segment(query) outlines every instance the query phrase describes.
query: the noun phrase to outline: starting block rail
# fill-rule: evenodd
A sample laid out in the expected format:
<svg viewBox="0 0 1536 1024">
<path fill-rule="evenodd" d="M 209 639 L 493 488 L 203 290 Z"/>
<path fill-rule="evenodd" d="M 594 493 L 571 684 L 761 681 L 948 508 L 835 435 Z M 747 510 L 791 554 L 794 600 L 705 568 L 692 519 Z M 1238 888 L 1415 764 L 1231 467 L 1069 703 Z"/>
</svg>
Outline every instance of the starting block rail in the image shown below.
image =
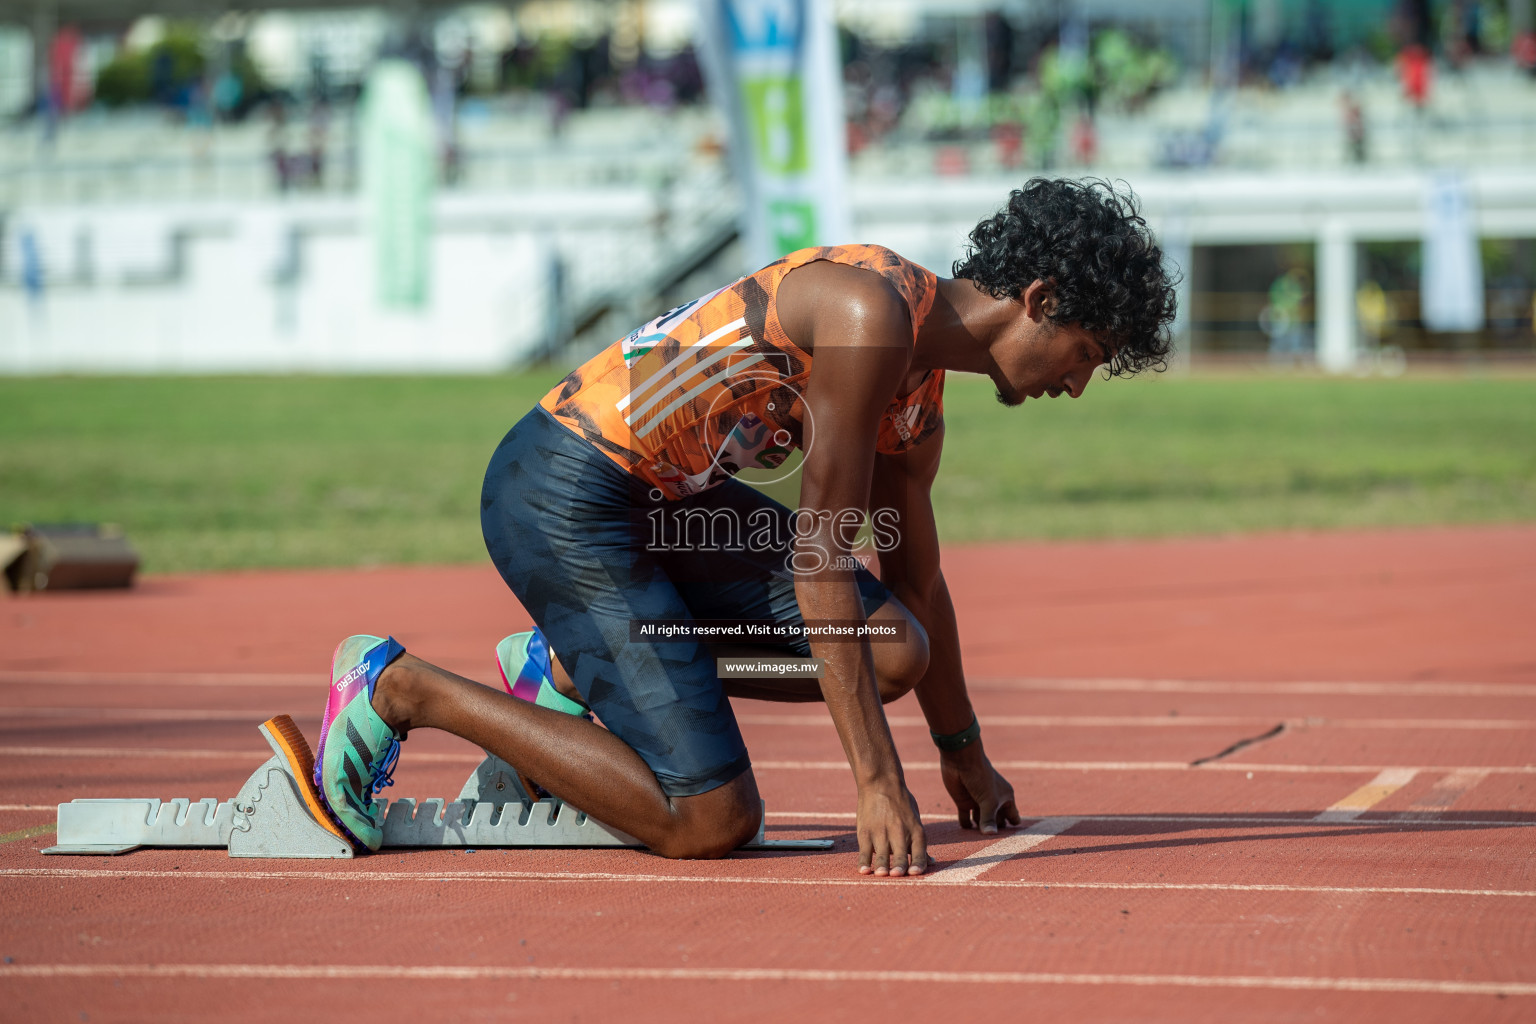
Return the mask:
<svg viewBox="0 0 1536 1024">
<path fill-rule="evenodd" d="M 116 855 L 144 847 L 227 848 L 230 857 L 289 859 L 344 859 L 354 857 L 353 845 L 318 818 L 320 811 L 308 773 L 313 757 L 288 715 L 273 718 L 258 727 L 275 753 L 250 776 L 232 800 L 175 798 L 79 799 L 58 805 L 57 843 L 42 854 Z M 467 779 L 456 800 L 375 800 L 383 809 L 383 848 L 643 847 L 639 840 L 602 823 L 556 798 L 534 799 L 521 784 L 514 768 L 490 753 Z M 767 839 L 763 827 L 741 850 L 826 850 L 833 844 L 827 839 Z"/>
</svg>

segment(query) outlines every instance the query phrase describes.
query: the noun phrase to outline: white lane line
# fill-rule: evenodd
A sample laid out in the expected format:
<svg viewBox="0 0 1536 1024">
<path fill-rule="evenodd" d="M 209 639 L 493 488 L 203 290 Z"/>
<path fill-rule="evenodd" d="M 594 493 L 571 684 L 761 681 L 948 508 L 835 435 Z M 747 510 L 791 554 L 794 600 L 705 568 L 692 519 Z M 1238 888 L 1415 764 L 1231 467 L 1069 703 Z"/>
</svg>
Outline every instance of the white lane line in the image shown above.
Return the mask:
<svg viewBox="0 0 1536 1024">
<path fill-rule="evenodd" d="M 993 760 L 995 768 L 1032 771 L 1121 772 L 1172 771 L 1183 772 L 1264 772 L 1318 774 L 1368 774 L 1386 771 L 1403 771 L 1448 773 L 1463 770 L 1469 766 L 1420 766 L 1401 768 L 1384 766 L 1287 764 L 1235 762 L 1212 762 L 1196 767 L 1181 761 L 1151 762 L 1130 762 Z M 33 757 L 191 759 L 265 759 L 271 752 L 245 749 L 31 746 L 0 745 L 0 756 Z M 803 761 L 753 760 L 754 769 L 793 771 L 816 770 L 848 771 L 847 761 Z M 431 763 L 480 763 L 484 754 L 413 752 L 407 755 L 411 761 Z M 1477 767 L 1491 774 L 1536 774 L 1536 765 Z M 915 761 L 903 763 L 907 771 L 938 771 L 939 762 Z"/>
<path fill-rule="evenodd" d="M 949 884 L 962 884 L 976 880 L 981 875 L 1009 859 L 1036 848 L 1073 827 L 1079 819 L 1068 817 L 1045 818 L 1026 829 L 1007 835 L 950 865 L 939 868 L 928 880 L 940 879 Z"/>
<path fill-rule="evenodd" d="M 1379 820 L 1348 820 L 1321 822 L 1314 817 L 1283 816 L 1150 815 L 1075 815 L 1077 821 L 1111 823 L 1140 823 L 1215 826 L 1218 831 L 1224 826 L 1249 825 L 1284 826 L 1331 824 L 1359 829 L 1379 827 L 1387 823 Z M 1536 820 L 1482 819 L 1445 819 L 1432 816 L 1409 818 L 1404 814 L 1393 820 L 1450 828 L 1474 827 L 1525 828 L 1536 827 Z M 816 824 L 824 822 L 836 827 L 856 822 L 856 812 L 767 811 L 765 815 L 768 819 Z M 58 803 L 44 804 L 0 804 L 0 812 L 56 812 Z M 931 812 L 920 815 L 925 823 L 949 823 L 957 820 L 954 812 Z"/>
<path fill-rule="evenodd" d="M 99 707 L 0 707 L 0 716 L 5 718 L 122 719 L 137 721 L 244 721 L 258 727 L 270 715 L 246 710 L 229 710 L 137 707 L 131 708 Z M 301 718 L 310 716 L 295 716 Z"/>
<path fill-rule="evenodd" d="M 1196 766 L 1180 761 L 1156 761 L 1134 762 L 1001 760 L 993 759 L 995 768 L 1031 771 L 1126 772 L 1170 771 L 1200 773 L 1217 772 L 1262 772 L 1316 774 L 1374 774 L 1386 770 L 1397 770 L 1395 766 L 1371 765 L 1332 765 L 1261 763 L 1234 761 L 1211 762 Z M 785 761 L 753 760 L 754 768 L 785 770 L 848 770 L 846 761 Z M 1493 774 L 1536 774 L 1536 765 L 1508 765 L 1479 768 Z M 902 762 L 906 770 L 938 770 L 939 762 Z M 1426 772 L 1452 772 L 1468 766 L 1416 766 L 1411 770 Z"/>
<path fill-rule="evenodd" d="M 1228 727 L 1270 726 L 1278 720 L 1274 716 L 1180 716 L 1158 715 L 1132 716 L 1029 716 L 985 715 L 982 722 L 988 727 L 1109 728 Z M 1536 719 L 1398 719 L 1382 718 L 1360 719 L 1307 717 L 1279 719 L 1292 729 L 1400 729 L 1521 731 L 1536 730 Z M 810 714 L 757 715 L 743 714 L 736 716 L 739 724 L 761 726 L 832 726 L 830 716 Z M 928 723 L 920 716 L 887 716 L 890 727 L 927 727 Z"/>
<path fill-rule="evenodd" d="M 1334 825 L 1356 829 L 1377 828 L 1389 823 L 1379 820 L 1361 820 L 1319 821 L 1315 818 L 1293 817 L 1250 817 L 1123 815 L 1078 815 L 1076 820 L 1085 822 L 1170 824 L 1196 826 L 1196 831 L 1223 830 L 1223 826 L 1252 825 L 1279 826 L 1298 826 Z M 1406 813 L 1393 820 L 1401 823 L 1450 829 L 1469 828 L 1536 828 L 1536 822 L 1501 819 L 1446 819 L 1428 814 L 1413 817 Z M 812 824 L 826 822 L 836 828 L 856 822 L 855 812 L 769 812 L 766 818 Z M 0 812 L 32 812 L 56 814 L 58 804 L 0 804 Z M 927 813 L 920 817 L 927 824 L 948 823 L 956 820 L 954 813 Z"/>
<path fill-rule="evenodd" d="M 241 687 L 304 687 L 312 689 L 319 685 L 323 688 L 326 676 L 323 671 L 302 674 L 286 673 L 165 673 L 143 672 L 52 672 L 0 671 L 0 685 L 46 686 L 83 685 L 115 688 L 142 685 L 152 686 Z"/>
<path fill-rule="evenodd" d="M 182 759 L 210 760 L 215 759 L 264 760 L 264 752 L 254 749 L 224 750 L 188 748 L 175 749 L 163 748 L 56 747 L 32 746 L 0 746 L 0 756 L 32 757 Z"/>
<path fill-rule="evenodd" d="M 1348 826 L 1356 829 L 1378 828 L 1393 821 L 1405 821 L 1401 816 L 1387 821 L 1378 819 L 1360 820 L 1352 818 L 1334 821 L 1320 821 L 1309 813 L 1305 816 L 1133 815 L 1074 815 L 1079 822 L 1178 824 L 1221 827 L 1231 825 L 1307 826 L 1327 825 Z M 1536 828 L 1536 820 L 1484 819 L 1448 819 L 1427 817 L 1411 819 L 1415 826 Z M 812 823 L 821 822 L 843 824 L 856 821 L 856 812 L 781 812 L 767 811 L 766 818 Z M 957 814 L 929 812 L 922 815 L 923 822 L 955 822 Z"/>
<path fill-rule="evenodd" d="M 187 759 L 207 760 L 224 759 L 253 760 L 259 763 L 272 755 L 270 750 L 243 749 L 235 750 L 180 748 L 9 746 L 0 745 L 0 756 L 37 757 Z M 414 752 L 409 757 L 416 762 L 478 764 L 486 756 L 482 753 L 450 753 Z"/>
<path fill-rule="evenodd" d="M 1536 996 L 1536 983 L 1435 980 L 1412 978 L 1155 974 L 1107 974 L 985 971 L 851 970 L 788 968 L 682 967 L 575 967 L 466 965 L 186 964 L 0 964 L 0 978 L 129 978 L 232 980 L 354 980 L 395 981 L 453 980 L 745 982 L 888 983 L 987 985 L 1047 985 L 1206 988 L 1509 996 Z"/>
<path fill-rule="evenodd" d="M 1189 891 L 1318 894 L 1427 895 L 1536 898 L 1536 891 L 1452 889 L 1445 888 L 1376 886 L 1365 887 L 1289 885 L 1285 884 L 1187 883 L 1054 882 L 1034 880 L 995 880 L 982 879 L 960 884 L 986 888 L 1140 891 Z M 941 872 L 928 879 L 928 884 L 949 884 Z"/>
<path fill-rule="evenodd" d="M 1100 679 L 983 678 L 966 680 L 969 687 L 982 689 L 1085 692 L 1157 692 L 1243 694 L 1318 694 L 1355 695 L 1536 697 L 1536 685 L 1462 682 L 1367 682 L 1311 681 L 1263 682 L 1135 679 Z"/>
<path fill-rule="evenodd" d="M 1448 774 L 1439 780 L 1405 812 L 1397 815 L 1397 819 L 1410 821 L 1436 818 L 1490 774 L 1484 769 L 1463 769 Z"/>
<path fill-rule="evenodd" d="M 1418 769 L 1406 768 L 1389 768 L 1383 770 L 1370 782 L 1354 791 L 1318 814 L 1314 820 L 1320 822 L 1335 822 L 1355 819 L 1409 783 L 1418 773 Z"/>
<path fill-rule="evenodd" d="M 1106 727 L 1247 727 L 1274 724 L 1275 716 L 1179 716 L 1157 715 L 1131 716 L 1049 716 L 1027 715 L 986 715 L 983 720 L 986 726 L 1059 727 L 1101 728 Z M 744 725 L 777 726 L 832 726 L 832 719 L 824 711 L 820 713 L 796 714 L 737 714 L 737 721 Z M 887 715 L 887 722 L 892 727 L 928 727 L 926 719 L 916 715 Z"/>
<path fill-rule="evenodd" d="M 1287 724 L 1294 728 L 1357 729 L 1469 730 L 1510 731 L 1520 731 L 1536 729 L 1536 720 L 1523 719 L 1323 719 L 1305 719 L 1287 720 Z"/>
<path fill-rule="evenodd" d="M 520 871 L 454 871 L 306 870 L 279 869 L 211 870 L 126 869 L 115 867 L 97 868 L 0 868 L 0 877 L 100 879 L 110 881 L 137 879 L 188 879 L 226 881 L 274 879 L 336 881 L 367 883 L 394 882 L 467 882 L 638 883 L 704 885 L 752 885 L 818 887 L 854 886 L 899 888 L 903 879 L 878 880 L 868 876 L 801 878 L 750 876 L 634 874 L 611 872 Z M 984 888 L 1045 890 L 1184 891 L 1390 895 L 1431 895 L 1461 897 L 1536 898 L 1536 891 L 1392 886 L 1333 886 L 1289 884 L 1121 882 L 1068 882 L 976 879 L 952 884 Z M 944 877 L 942 872 L 910 878 L 913 883 L 936 884 Z"/>
</svg>

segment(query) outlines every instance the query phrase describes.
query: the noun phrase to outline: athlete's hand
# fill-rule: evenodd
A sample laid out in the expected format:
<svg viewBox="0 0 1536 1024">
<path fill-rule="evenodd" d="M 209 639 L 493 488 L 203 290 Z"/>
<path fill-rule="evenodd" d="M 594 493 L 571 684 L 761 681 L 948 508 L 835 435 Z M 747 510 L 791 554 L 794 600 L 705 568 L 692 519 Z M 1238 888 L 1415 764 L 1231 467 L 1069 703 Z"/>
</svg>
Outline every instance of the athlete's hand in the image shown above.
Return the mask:
<svg viewBox="0 0 1536 1024">
<path fill-rule="evenodd" d="M 902 782 L 894 780 L 885 784 L 877 783 L 860 787 L 857 816 L 857 834 L 860 851 L 859 873 L 881 876 L 921 875 L 928 865 L 926 842 L 917 803 Z"/>
<path fill-rule="evenodd" d="M 996 833 L 1000 825 L 1018 826 L 1021 817 L 1015 804 L 1013 787 L 992 767 L 979 739 L 957 752 L 940 752 L 941 775 L 945 786 L 957 806 L 959 824 L 966 829 L 979 828 L 983 834 Z"/>
</svg>

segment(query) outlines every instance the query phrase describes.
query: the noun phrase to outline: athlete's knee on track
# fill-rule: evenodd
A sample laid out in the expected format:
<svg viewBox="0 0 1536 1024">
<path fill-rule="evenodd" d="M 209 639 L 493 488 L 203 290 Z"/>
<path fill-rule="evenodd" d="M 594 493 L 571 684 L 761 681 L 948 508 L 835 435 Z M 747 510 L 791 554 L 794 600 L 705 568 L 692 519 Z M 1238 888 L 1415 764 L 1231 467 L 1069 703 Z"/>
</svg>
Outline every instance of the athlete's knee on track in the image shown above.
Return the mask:
<svg viewBox="0 0 1536 1024">
<path fill-rule="evenodd" d="M 671 859 L 719 859 L 756 837 L 761 824 L 762 804 L 749 772 L 743 777 L 700 796 L 674 800 L 679 810 L 673 827 L 658 842 L 650 844 L 654 852 Z"/>
</svg>

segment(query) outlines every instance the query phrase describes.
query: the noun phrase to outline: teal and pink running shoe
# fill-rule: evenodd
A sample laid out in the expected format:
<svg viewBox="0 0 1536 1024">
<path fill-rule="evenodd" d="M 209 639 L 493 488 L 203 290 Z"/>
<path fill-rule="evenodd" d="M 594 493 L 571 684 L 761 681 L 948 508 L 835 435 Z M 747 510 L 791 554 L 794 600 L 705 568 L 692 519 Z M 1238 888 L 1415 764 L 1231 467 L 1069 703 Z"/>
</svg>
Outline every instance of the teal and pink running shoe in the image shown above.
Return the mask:
<svg viewBox="0 0 1536 1024">
<path fill-rule="evenodd" d="M 406 651 L 395 639 L 358 634 L 340 642 L 333 656 L 331 685 L 322 723 L 313 779 L 327 811 L 357 847 L 376 851 L 382 843 L 382 820 L 372 796 L 393 783 L 391 775 L 399 755 L 401 738 L 376 713 L 370 704 L 381 671 Z"/>
<path fill-rule="evenodd" d="M 496 647 L 498 667 L 505 688 L 512 696 L 543 707 L 592 721 L 593 717 L 588 708 L 560 693 L 552 681 L 552 660 L 547 640 L 539 629 L 506 636 Z M 536 801 L 549 796 L 549 792 L 517 769 L 520 782 L 526 792 Z"/>
<path fill-rule="evenodd" d="M 528 632 L 517 633 L 506 637 L 496 647 L 498 666 L 505 689 L 513 696 L 550 709 L 591 720 L 590 709 L 558 692 L 552 680 L 552 660 L 547 640 L 538 628 Z"/>
</svg>

